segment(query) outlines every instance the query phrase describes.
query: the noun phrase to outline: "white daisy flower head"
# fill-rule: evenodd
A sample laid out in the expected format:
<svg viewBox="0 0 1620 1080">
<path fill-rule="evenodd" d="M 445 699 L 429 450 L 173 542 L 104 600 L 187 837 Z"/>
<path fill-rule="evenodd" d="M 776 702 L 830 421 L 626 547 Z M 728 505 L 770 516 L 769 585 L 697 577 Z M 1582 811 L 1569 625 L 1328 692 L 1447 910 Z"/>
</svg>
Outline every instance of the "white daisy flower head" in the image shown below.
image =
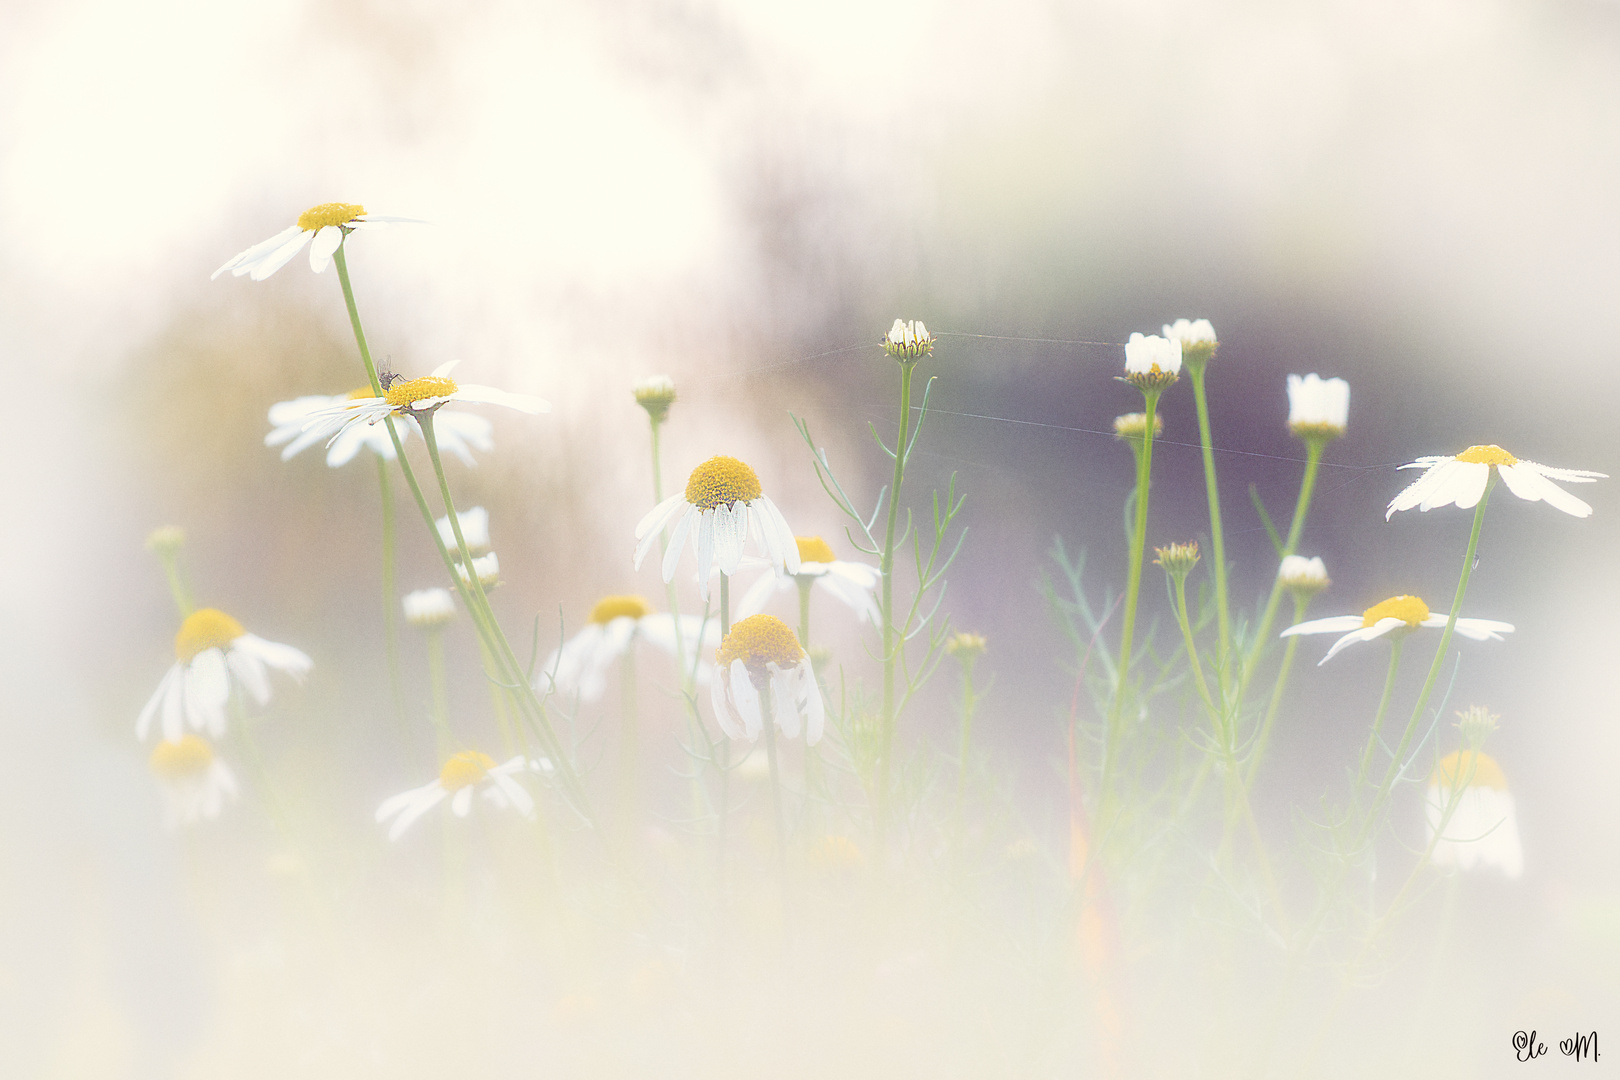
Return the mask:
<svg viewBox="0 0 1620 1080">
<path fill-rule="evenodd" d="M 1117 438 L 1139 444 L 1146 431 L 1146 414 L 1142 412 L 1133 412 L 1114 417 L 1113 426 Z M 1164 428 L 1163 414 L 1155 412 L 1154 421 L 1154 439 L 1162 436 Z"/>
<path fill-rule="evenodd" d="M 1336 616 L 1299 623 L 1284 630 L 1280 636 L 1326 633 L 1342 634 L 1318 665 L 1324 664 L 1348 645 L 1361 641 L 1369 641 L 1393 633 L 1404 634 L 1420 628 L 1444 628 L 1448 621 L 1448 614 L 1432 613 L 1426 603 L 1417 596 L 1402 594 L 1382 601 L 1359 615 Z M 1503 640 L 1500 635 L 1514 631 L 1513 624 L 1492 620 L 1458 617 L 1455 626 L 1456 633 L 1473 640 Z"/>
<path fill-rule="evenodd" d="M 634 384 L 632 392 L 635 400 L 648 414 L 654 422 L 661 422 L 666 419 L 671 406 L 676 399 L 676 388 L 673 380 L 667 375 L 654 375 L 640 379 Z"/>
<path fill-rule="evenodd" d="M 748 537 L 765 552 L 771 563 L 795 574 L 800 570 L 800 557 L 794 535 L 774 503 L 765 494 L 753 469 L 735 457 L 716 456 L 694 469 L 684 491 L 671 496 L 643 517 L 634 532 L 638 541 L 634 565 L 638 568 L 665 528 L 673 527 L 662 565 L 663 581 L 672 581 L 680 555 L 690 536 L 697 560 L 700 595 L 707 601 L 712 567 L 729 576 L 734 574 L 741 562 Z"/>
<path fill-rule="evenodd" d="M 1279 567 L 1278 578 L 1283 587 L 1297 596 L 1310 597 L 1320 592 L 1331 584 L 1321 557 L 1306 557 L 1298 555 L 1290 555 L 1283 558 Z"/>
<path fill-rule="evenodd" d="M 1125 348 L 1126 358 L 1124 379 L 1144 391 L 1164 389 L 1178 380 L 1183 359 L 1182 340 L 1132 332 Z"/>
<path fill-rule="evenodd" d="M 791 628 L 775 617 L 759 613 L 735 624 L 717 651 L 710 694 L 718 722 L 729 737 L 756 739 L 763 728 L 762 694 L 767 695 L 773 720 L 787 738 L 799 736 L 802 718 L 808 746 L 820 740 L 824 726 L 824 706 L 810 660 Z"/>
<path fill-rule="evenodd" d="M 175 639 L 176 661 L 137 718 L 137 737 L 144 740 L 154 721 L 160 719 L 163 738 L 170 741 L 180 741 L 187 726 L 219 738 L 225 731 L 225 711 L 233 680 L 261 706 L 271 699 L 269 669 L 280 671 L 301 682 L 313 665 L 308 656 L 292 646 L 271 642 L 246 632 L 237 620 L 217 609 L 205 608 L 194 611 L 184 619 Z"/>
<path fill-rule="evenodd" d="M 454 600 L 449 591 L 443 588 L 430 588 L 410 592 L 403 597 L 402 602 L 405 620 L 411 625 L 421 629 L 438 629 L 446 625 L 454 618 L 455 612 Z"/>
<path fill-rule="evenodd" d="M 359 424 L 377 424 L 390 414 L 415 420 L 432 419 L 434 413 L 451 400 L 471 404 L 495 404 L 533 415 L 550 411 L 549 402 L 531 395 L 517 394 L 482 385 L 457 383 L 449 374 L 460 361 L 451 361 L 436 368 L 432 374 L 412 379 L 390 374 L 384 377 L 384 395 L 353 398 L 311 411 L 301 430 L 312 442 L 328 437 L 333 444 L 347 431 Z"/>
<path fill-rule="evenodd" d="M 1424 457 L 1399 467 L 1403 469 L 1423 468 L 1425 472 L 1391 501 L 1386 510 L 1386 521 L 1396 512 L 1417 507 L 1422 513 L 1436 507 L 1454 504 L 1461 509 L 1473 509 L 1484 495 L 1493 468 L 1511 493 L 1525 501 L 1542 501 L 1575 517 L 1584 518 L 1592 513 L 1591 506 L 1560 488 L 1553 480 L 1575 483 L 1593 482 L 1608 475 L 1600 472 L 1551 468 L 1518 458 L 1498 445 L 1474 445 L 1457 455 Z"/>
<path fill-rule="evenodd" d="M 1497 868 L 1508 878 L 1519 878 L 1523 871 L 1523 857 L 1513 798 L 1498 762 L 1479 751 L 1456 751 L 1442 758 L 1431 776 L 1424 801 L 1428 836 L 1433 843 L 1430 860 L 1435 866 L 1454 866 L 1467 871 L 1476 866 Z"/>
<path fill-rule="evenodd" d="M 266 447 L 282 446 L 281 460 L 287 461 L 327 436 L 330 431 L 310 427 L 309 422 L 316 414 L 344 406 L 349 401 L 376 398 L 370 387 L 362 387 L 347 394 L 333 395 L 307 395 L 272 405 L 267 416 L 273 429 L 265 438 Z M 442 409 L 435 416 L 435 431 L 441 450 L 454 456 L 470 467 L 476 464 L 472 450 L 487 453 L 493 451 L 492 424 L 486 418 L 460 410 Z M 380 425 L 356 425 L 345 429 L 330 442 L 325 463 L 330 467 L 339 467 L 351 461 L 363 447 L 388 462 L 396 457 L 392 441 L 385 427 Z M 414 418 L 406 417 L 397 429 L 402 445 L 414 430 L 421 433 Z"/>
<path fill-rule="evenodd" d="M 932 353 L 934 341 L 921 320 L 906 321 L 897 318 L 887 335 L 880 342 L 887 354 L 903 364 L 911 364 Z"/>
<path fill-rule="evenodd" d="M 947 653 L 965 664 L 974 661 L 987 650 L 987 640 L 982 634 L 967 632 L 958 632 L 947 638 L 944 648 Z"/>
<path fill-rule="evenodd" d="M 491 547 L 488 510 L 480 505 L 457 513 L 457 522 L 469 551 L 476 555 L 489 551 Z M 436 526 L 440 537 L 445 546 L 453 552 L 458 550 L 455 532 L 448 515 L 436 518 Z"/>
<path fill-rule="evenodd" d="M 605 689 L 607 672 L 612 663 L 631 649 L 637 640 L 646 640 L 672 656 L 695 657 L 701 648 L 713 649 L 719 645 L 719 623 L 714 619 L 705 620 L 698 616 L 684 616 L 680 618 L 681 648 L 677 651 L 676 622 L 672 614 L 655 612 L 643 597 L 628 594 L 603 597 L 592 608 L 586 626 L 549 656 L 537 680 L 537 690 L 552 686 L 564 694 L 577 692 L 581 701 L 599 700 Z M 709 681 L 710 664 L 699 663 L 696 674 L 699 684 Z"/>
<path fill-rule="evenodd" d="M 393 819 L 388 835 L 390 841 L 396 840 L 420 817 L 448 798 L 452 813 L 463 818 L 470 814 L 475 792 L 499 809 L 512 809 L 527 817 L 533 817 L 535 805 L 533 797 L 513 776 L 526 771 L 548 771 L 549 762 L 527 759 L 519 755 L 498 766 L 488 755 L 474 750 L 464 750 L 451 755 L 442 766 L 439 776 L 426 785 L 392 796 L 380 805 L 375 816 L 379 824 Z"/>
<path fill-rule="evenodd" d="M 790 573 L 781 565 L 769 565 L 743 596 L 737 606 L 737 619 L 760 612 L 777 592 L 795 589 L 801 583 L 827 594 L 854 611 L 861 621 L 881 626 L 881 613 L 873 594 L 881 580 L 880 570 L 864 562 L 839 560 L 829 544 L 820 536 L 793 538 L 799 557 L 799 570 Z"/>
<path fill-rule="evenodd" d="M 368 214 L 360 204 L 326 203 L 311 208 L 301 214 L 294 225 L 247 249 L 225 263 L 210 276 L 212 281 L 228 270 L 235 276 L 250 275 L 253 281 L 260 281 L 272 275 L 306 247 L 310 246 L 310 266 L 315 273 L 322 273 L 332 261 L 332 256 L 350 232 L 401 223 L 423 223 L 416 219 Z"/>
<path fill-rule="evenodd" d="M 1188 320 L 1184 318 L 1163 326 L 1162 335 L 1165 339 L 1179 341 L 1182 346 L 1182 358 L 1188 365 L 1203 365 L 1215 355 L 1218 345 L 1215 331 L 1209 319 Z"/>
<path fill-rule="evenodd" d="M 1342 378 L 1323 379 L 1314 373 L 1304 376 L 1290 374 L 1287 379 L 1287 393 L 1289 401 L 1288 427 L 1293 434 L 1303 439 L 1329 441 L 1346 433 L 1350 390 L 1349 384 Z"/>
<path fill-rule="evenodd" d="M 500 583 L 500 571 L 497 553 L 491 551 L 472 560 L 472 570 L 487 591 Z M 471 580 L 466 567 L 462 562 L 456 562 L 456 571 L 463 582 L 469 584 Z"/>
<path fill-rule="evenodd" d="M 238 787 L 234 774 L 214 753 L 210 743 L 196 735 L 187 733 L 174 740 L 165 739 L 157 743 L 149 758 L 149 767 L 161 783 L 165 793 L 167 825 L 172 828 L 218 817 L 226 800 L 238 797 Z"/>
</svg>

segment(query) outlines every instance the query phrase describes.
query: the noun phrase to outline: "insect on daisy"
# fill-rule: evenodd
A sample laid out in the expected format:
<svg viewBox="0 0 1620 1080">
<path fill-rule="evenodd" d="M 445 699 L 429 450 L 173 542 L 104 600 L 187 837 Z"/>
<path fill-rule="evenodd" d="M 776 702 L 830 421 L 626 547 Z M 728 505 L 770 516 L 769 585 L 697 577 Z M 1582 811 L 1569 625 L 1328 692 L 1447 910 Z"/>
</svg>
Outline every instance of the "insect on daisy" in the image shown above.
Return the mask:
<svg viewBox="0 0 1620 1080">
<path fill-rule="evenodd" d="M 471 384 L 460 385 L 448 376 L 459 361 L 451 361 L 437 367 L 430 375 L 408 380 L 396 375 L 386 375 L 384 395 L 348 399 L 311 413 L 301 430 L 313 440 L 330 437 L 333 443 L 347 431 L 359 424 L 376 424 L 391 414 L 409 419 L 431 414 L 450 401 L 501 405 L 532 415 L 550 411 L 549 403 L 535 396 L 511 393 L 488 386 Z"/>
<path fill-rule="evenodd" d="M 294 225 L 243 251 L 217 269 L 211 276 L 212 281 L 228 270 L 235 276 L 250 275 L 253 281 L 261 281 L 272 275 L 306 247 L 310 246 L 310 266 L 315 273 L 322 273 L 331 262 L 333 254 L 351 231 L 401 223 L 425 223 L 416 219 L 368 214 L 360 204 L 326 203 L 311 208 L 301 214 Z"/>
<path fill-rule="evenodd" d="M 516 809 L 524 817 L 533 817 L 535 803 L 532 796 L 513 778 L 513 774 L 528 771 L 546 771 L 550 763 L 542 760 L 532 761 L 519 755 L 498 766 L 488 755 L 474 750 L 464 750 L 451 755 L 445 762 L 438 777 L 426 785 L 392 796 L 380 805 L 375 816 L 379 823 L 394 819 L 387 838 L 395 841 L 421 816 L 448 798 L 452 814 L 465 818 L 470 811 L 475 790 L 500 809 Z"/>
<path fill-rule="evenodd" d="M 672 656 L 677 655 L 675 620 L 671 614 L 654 612 L 643 596 L 618 595 L 601 598 L 592 608 L 585 628 L 550 654 L 537 680 L 540 690 L 551 684 L 562 694 L 577 691 L 581 700 L 594 702 L 603 695 L 608 666 L 631 650 L 637 640 L 646 640 Z M 681 616 L 681 654 L 690 657 L 698 651 L 701 632 L 704 647 L 713 648 L 719 644 L 719 622 L 697 616 Z M 710 664 L 698 664 L 697 681 L 705 684 L 710 676 Z"/>
<path fill-rule="evenodd" d="M 375 397 L 370 388 L 366 387 L 342 395 L 308 395 L 271 405 L 268 415 L 272 430 L 265 438 L 266 447 L 283 446 L 281 458 L 285 462 L 322 439 L 324 432 L 306 430 L 309 420 L 318 412 L 343 406 L 349 401 Z M 445 409 L 435 415 L 435 430 L 441 449 L 454 455 L 469 467 L 476 465 L 472 450 L 487 453 L 493 451 L 492 424 L 487 419 L 468 412 Z M 385 461 L 394 461 L 395 451 L 385 427 L 355 426 L 345 430 L 331 442 L 326 461 L 329 467 L 339 467 L 351 461 L 364 446 Z M 413 429 L 420 433 L 414 418 L 407 417 L 398 432 L 403 444 Z"/>
<path fill-rule="evenodd" d="M 801 586 L 819 589 L 853 610 L 861 621 L 881 625 L 881 613 L 873 594 L 881 579 L 880 570 L 865 563 L 839 560 L 828 543 L 821 537 L 795 537 L 800 563 L 798 572 L 792 573 L 777 565 L 767 566 L 764 574 L 751 585 L 738 604 L 738 618 L 759 612 L 775 593 Z"/>
<path fill-rule="evenodd" d="M 1522 875 L 1523 855 L 1517 824 L 1514 800 L 1498 762 L 1481 751 L 1462 750 L 1442 757 L 1430 778 L 1425 797 L 1425 811 L 1428 835 L 1434 844 L 1429 859 L 1436 866 L 1454 866 L 1466 870 L 1478 865 L 1495 866 L 1511 879 Z M 1444 833 L 1436 838 L 1444 821 Z"/>
<path fill-rule="evenodd" d="M 137 718 L 137 738 L 145 739 L 154 719 L 161 717 L 162 737 L 171 742 L 180 740 L 187 725 L 217 738 L 225 732 L 225 710 L 233 677 L 262 707 L 271 697 L 268 669 L 279 670 L 300 682 L 313 665 L 308 656 L 292 646 L 271 642 L 246 632 L 237 620 L 217 609 L 205 608 L 194 611 L 184 619 L 175 639 L 176 661 Z"/>
<path fill-rule="evenodd" d="M 808 657 L 791 628 L 771 615 L 759 614 L 737 622 L 716 653 L 716 671 L 711 683 L 711 698 L 720 727 L 732 738 L 757 739 L 764 726 L 763 708 L 768 707 L 775 723 L 788 738 L 798 737 L 802 713 L 808 746 L 818 743 L 824 728 L 824 705 Z"/>
<path fill-rule="evenodd" d="M 199 736 L 187 733 L 174 740 L 165 739 L 155 746 L 149 758 L 149 767 L 162 783 L 166 798 L 166 820 L 170 828 L 218 817 L 226 798 L 237 798 L 238 786 L 233 773 L 214 753 L 209 743 Z"/>
<path fill-rule="evenodd" d="M 1385 600 L 1368 609 L 1361 615 L 1334 616 L 1300 623 L 1285 629 L 1280 636 L 1326 633 L 1342 633 L 1318 666 L 1352 643 L 1371 640 L 1393 633 L 1406 633 L 1419 628 L 1444 628 L 1449 620 L 1447 614 L 1433 614 L 1425 602 L 1416 596 L 1402 594 Z M 1502 640 L 1500 635 L 1515 630 L 1512 624 L 1492 620 L 1458 617 L 1455 632 L 1474 640 Z"/>
<path fill-rule="evenodd" d="M 1608 475 L 1600 472 L 1551 468 L 1518 458 L 1498 445 L 1473 445 L 1457 455 L 1423 457 L 1399 467 L 1403 469 L 1424 468 L 1425 472 L 1391 501 L 1386 511 L 1386 521 L 1396 512 L 1417 507 L 1422 513 L 1436 507 L 1454 504 L 1461 509 L 1473 509 L 1484 495 L 1493 468 L 1511 493 L 1526 501 L 1546 501 L 1552 506 L 1578 518 L 1588 517 L 1593 509 L 1552 482 L 1558 480 L 1574 483 L 1590 482 Z"/>
<path fill-rule="evenodd" d="M 672 496 L 647 513 L 636 526 L 637 546 L 634 565 L 638 568 L 665 528 L 674 527 L 662 564 L 663 581 L 671 581 L 682 550 L 690 537 L 697 559 L 700 596 L 707 601 L 711 568 L 717 565 L 721 573 L 730 577 L 741 563 L 745 541 L 750 537 L 764 548 L 772 564 L 796 574 L 800 568 L 800 556 L 794 535 L 774 503 L 764 493 L 754 469 L 733 456 L 717 456 L 693 469 L 684 491 Z"/>
</svg>

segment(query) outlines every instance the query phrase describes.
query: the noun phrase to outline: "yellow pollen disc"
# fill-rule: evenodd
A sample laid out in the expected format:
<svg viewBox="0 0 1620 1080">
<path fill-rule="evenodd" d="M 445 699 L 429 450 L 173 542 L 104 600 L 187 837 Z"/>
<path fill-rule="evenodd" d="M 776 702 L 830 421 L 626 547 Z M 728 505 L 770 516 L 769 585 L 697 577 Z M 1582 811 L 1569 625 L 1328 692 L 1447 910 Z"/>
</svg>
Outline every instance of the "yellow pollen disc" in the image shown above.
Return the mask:
<svg viewBox="0 0 1620 1080">
<path fill-rule="evenodd" d="M 202 773 L 209 767 L 213 760 L 213 753 L 207 741 L 193 734 L 185 734 L 179 740 L 158 742 L 149 758 L 149 766 L 155 774 L 166 780 L 176 780 Z"/>
<path fill-rule="evenodd" d="M 1415 596 L 1403 594 L 1385 600 L 1366 610 L 1363 617 L 1363 628 L 1372 627 L 1380 620 L 1388 618 L 1398 618 L 1415 628 L 1430 615 L 1430 610 L 1424 601 Z"/>
<path fill-rule="evenodd" d="M 326 226 L 338 226 L 343 225 L 365 213 L 364 207 L 358 204 L 336 203 L 327 203 L 310 208 L 301 214 L 297 220 L 298 227 L 307 231 L 315 231 Z"/>
<path fill-rule="evenodd" d="M 385 400 L 396 409 L 406 407 L 415 402 L 430 398 L 447 397 L 458 390 L 457 384 L 451 378 L 440 376 L 424 376 L 413 380 L 396 382 L 384 393 Z"/>
<path fill-rule="evenodd" d="M 468 750 L 459 752 L 451 756 L 442 767 L 439 779 L 441 786 L 448 792 L 454 792 L 477 783 L 486 776 L 495 765 L 494 761 L 487 755 L 477 751 Z"/>
<path fill-rule="evenodd" d="M 651 613 L 651 608 L 643 597 L 636 595 L 617 595 L 605 597 L 598 601 L 591 610 L 588 622 L 598 624 L 607 624 L 616 618 L 628 616 L 637 620 Z"/>
<path fill-rule="evenodd" d="M 813 537 L 795 537 L 801 562 L 832 563 L 837 557 L 825 540 L 818 536 Z"/>
<path fill-rule="evenodd" d="M 753 469 L 741 460 L 728 456 L 716 456 L 693 470 L 685 490 L 686 502 L 705 511 L 724 504 L 729 506 L 737 502 L 751 502 L 762 495 L 762 487 Z"/>
<path fill-rule="evenodd" d="M 1456 460 L 1465 463 L 1479 463 L 1498 466 L 1518 464 L 1518 459 L 1506 450 L 1493 444 L 1473 445 L 1456 456 Z"/>
<path fill-rule="evenodd" d="M 356 400 L 373 398 L 377 396 L 374 390 L 368 386 L 364 386 L 351 391 L 346 395 L 348 400 Z"/>
<path fill-rule="evenodd" d="M 763 670 L 766 664 L 772 662 L 783 668 L 797 665 L 806 656 L 793 630 L 778 618 L 765 614 L 758 614 L 736 623 L 716 653 L 716 664 L 728 668 L 733 661 L 740 659 L 751 669 Z"/>
<path fill-rule="evenodd" d="M 1432 786 L 1451 788 L 1459 784 L 1465 784 L 1469 787 L 1483 787 L 1506 790 L 1507 786 L 1504 774 L 1496 761 L 1482 752 L 1470 751 L 1457 751 L 1443 757 L 1438 763 L 1430 781 Z"/>
<path fill-rule="evenodd" d="M 185 619 L 175 638 L 175 649 L 177 657 L 182 663 L 188 663 L 202 652 L 216 648 L 223 649 L 245 634 L 245 630 L 237 620 L 216 609 L 206 608 L 195 611 Z"/>
</svg>

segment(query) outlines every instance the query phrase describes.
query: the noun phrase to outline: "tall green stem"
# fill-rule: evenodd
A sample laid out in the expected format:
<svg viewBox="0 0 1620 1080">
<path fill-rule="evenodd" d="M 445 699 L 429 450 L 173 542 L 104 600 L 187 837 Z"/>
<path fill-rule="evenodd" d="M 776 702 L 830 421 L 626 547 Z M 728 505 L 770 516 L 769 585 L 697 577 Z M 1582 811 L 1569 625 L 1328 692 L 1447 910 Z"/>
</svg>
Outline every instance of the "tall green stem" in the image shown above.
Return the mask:
<svg viewBox="0 0 1620 1080">
<path fill-rule="evenodd" d="M 894 465 L 880 566 L 881 586 L 883 689 L 879 739 L 879 774 L 876 822 L 877 842 L 879 849 L 884 845 L 888 827 L 891 761 L 895 731 L 895 684 L 896 652 L 903 642 L 898 641 L 894 621 L 893 580 L 895 537 L 910 433 L 912 381 L 915 363 L 901 361 L 900 410 L 897 441 L 894 448 Z"/>
<path fill-rule="evenodd" d="M 382 541 L 381 568 L 386 654 L 390 686 L 397 717 L 403 731 L 406 725 L 406 712 L 401 669 L 397 609 L 398 601 L 396 585 L 396 529 L 394 501 L 387 463 L 381 455 L 372 455 L 376 458 L 382 507 Z"/>
<path fill-rule="evenodd" d="M 1356 786 L 1358 791 L 1366 780 L 1374 752 L 1392 696 L 1405 638 L 1404 633 L 1391 638 L 1391 654 L 1383 690 L 1360 763 Z"/>
<path fill-rule="evenodd" d="M 1306 436 L 1307 455 L 1306 464 L 1291 525 L 1279 560 L 1296 553 L 1310 506 L 1322 456 L 1327 440 L 1320 436 Z M 1277 578 L 1274 582 L 1243 667 L 1237 696 L 1240 701 L 1249 684 L 1262 651 L 1268 643 L 1268 639 L 1284 589 L 1281 579 Z"/>
<path fill-rule="evenodd" d="M 1228 656 L 1230 649 L 1230 624 L 1227 567 L 1224 551 L 1224 537 L 1205 385 L 1207 363 L 1188 363 L 1187 368 L 1192 383 L 1199 428 L 1211 526 L 1212 553 L 1217 610 L 1219 650 L 1217 656 L 1219 681 L 1225 684 L 1228 672 Z"/>
<path fill-rule="evenodd" d="M 1115 691 L 1109 715 L 1101 790 L 1104 801 L 1111 799 L 1121 730 L 1123 704 L 1128 691 L 1128 678 L 1134 643 L 1135 624 L 1145 552 L 1146 523 L 1150 493 L 1152 453 L 1156 407 L 1162 389 L 1143 388 L 1145 424 L 1137 459 L 1135 520 L 1131 540 L 1123 625 Z"/>
<path fill-rule="evenodd" d="M 683 690 L 690 694 L 695 686 L 693 666 L 686 663 L 684 635 L 681 620 L 677 589 L 673 577 L 666 583 L 666 600 L 674 629 L 677 666 L 679 671 Z M 661 422 L 656 415 L 649 413 L 653 480 L 655 505 L 661 505 L 664 500 L 661 471 Z M 659 553 L 661 558 L 668 547 L 667 528 L 660 531 Z M 702 633 L 694 647 L 700 650 L 702 646 Z"/>
<path fill-rule="evenodd" d="M 1288 639 L 1278 676 L 1245 775 L 1245 785 L 1252 787 L 1262 758 L 1267 747 L 1274 727 L 1300 642 L 1300 635 L 1295 635 Z M 1301 623 L 1309 603 L 1308 597 L 1296 593 L 1293 623 Z"/>
</svg>

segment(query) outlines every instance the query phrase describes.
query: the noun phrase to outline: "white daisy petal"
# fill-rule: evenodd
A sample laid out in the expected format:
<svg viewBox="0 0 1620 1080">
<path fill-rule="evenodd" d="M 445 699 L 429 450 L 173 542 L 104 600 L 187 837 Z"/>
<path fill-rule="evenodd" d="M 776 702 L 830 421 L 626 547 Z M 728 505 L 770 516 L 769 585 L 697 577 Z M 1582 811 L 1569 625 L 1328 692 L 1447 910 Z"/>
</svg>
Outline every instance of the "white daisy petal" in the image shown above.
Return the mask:
<svg viewBox="0 0 1620 1080">
<path fill-rule="evenodd" d="M 317 231 L 310 245 L 310 268 L 317 273 L 322 273 L 332 261 L 332 255 L 343 242 L 344 233 L 342 228 L 334 225 L 327 225 Z"/>
<path fill-rule="evenodd" d="M 1290 636 L 1323 633 L 1342 633 L 1359 628 L 1363 625 L 1363 616 L 1345 615 L 1312 620 L 1291 626 L 1283 631 L 1280 636 Z"/>
<path fill-rule="evenodd" d="M 451 396 L 453 400 L 475 403 L 500 405 L 530 414 L 539 414 L 551 411 L 550 403 L 536 396 L 508 392 L 487 386 L 461 383 L 455 393 Z"/>
<path fill-rule="evenodd" d="M 279 247 L 250 263 L 239 264 L 232 271 L 234 277 L 247 273 L 253 281 L 262 281 L 273 274 L 298 254 L 311 239 L 314 234 L 300 229 L 297 234 L 290 237 Z"/>
<path fill-rule="evenodd" d="M 216 279 L 227 270 L 251 263 L 274 251 L 303 231 L 296 223 L 266 240 L 252 246 L 226 262 L 211 274 L 210 280 Z"/>
<path fill-rule="evenodd" d="M 1546 501 L 1549 505 L 1578 518 L 1589 517 L 1593 510 L 1586 502 L 1568 493 L 1548 479 L 1543 470 L 1532 463 L 1520 461 L 1515 465 L 1498 466 L 1498 471 L 1504 483 L 1514 495 L 1527 501 Z"/>
</svg>

